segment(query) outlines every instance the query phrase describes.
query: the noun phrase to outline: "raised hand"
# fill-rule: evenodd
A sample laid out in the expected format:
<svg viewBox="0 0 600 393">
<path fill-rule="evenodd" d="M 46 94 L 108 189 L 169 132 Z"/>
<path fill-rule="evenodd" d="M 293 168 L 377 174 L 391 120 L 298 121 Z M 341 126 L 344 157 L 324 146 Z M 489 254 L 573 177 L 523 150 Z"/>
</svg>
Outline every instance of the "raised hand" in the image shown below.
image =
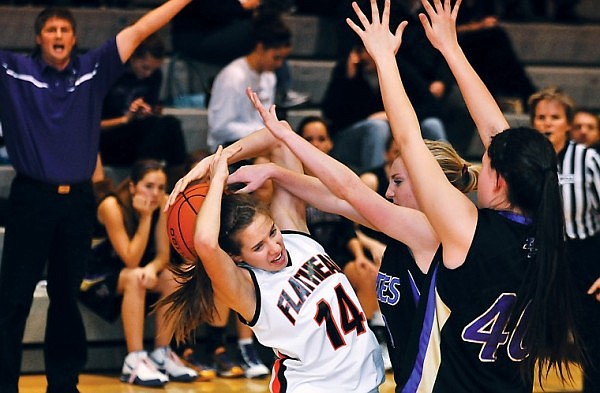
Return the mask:
<svg viewBox="0 0 600 393">
<path fill-rule="evenodd" d="M 214 159 L 214 154 L 204 158 L 189 171 L 188 173 L 178 180 L 168 198 L 163 211 L 167 211 L 170 206 L 174 203 L 179 193 L 181 193 L 189 184 L 191 182 L 198 179 L 202 179 L 207 181 L 209 176 L 210 166 Z M 224 157 L 229 158 L 240 151 L 241 147 L 236 148 L 231 146 L 222 152 Z"/>
<path fill-rule="evenodd" d="M 246 185 L 242 188 L 235 192 L 237 193 L 250 193 L 260 188 L 264 182 L 270 179 L 270 168 L 276 164 L 269 163 L 264 164 L 246 165 L 238 169 L 228 177 L 228 184 L 241 183 Z"/>
<path fill-rule="evenodd" d="M 419 13 L 419 18 L 425 30 L 426 36 L 435 48 L 442 52 L 446 49 L 458 46 L 456 27 L 456 21 L 461 0 L 457 0 L 453 8 L 449 0 L 444 0 L 444 4 L 439 0 L 434 0 L 433 7 L 428 0 L 421 0 L 423 6 L 427 14 Z"/>
<path fill-rule="evenodd" d="M 267 111 L 262 104 L 258 96 L 251 88 L 247 88 L 246 91 L 248 97 L 257 111 L 258 111 L 265 125 L 276 138 L 281 139 L 290 133 L 295 133 L 286 121 L 279 121 L 277 117 L 274 105 Z"/>
<path fill-rule="evenodd" d="M 228 164 L 228 158 L 232 154 L 228 152 L 224 152 L 223 147 L 220 145 L 214 155 L 209 167 L 210 171 L 209 173 L 211 182 L 214 181 L 223 181 L 224 186 L 226 183 L 229 175 Z"/>
<path fill-rule="evenodd" d="M 193 167 L 188 173 L 178 180 L 169 196 L 166 205 L 165 203 L 164 211 L 167 211 L 170 206 L 174 203 L 179 193 L 181 193 L 188 185 L 193 180 L 206 178 L 209 170 L 209 166 L 213 158 L 213 155 L 206 157 Z"/>
<path fill-rule="evenodd" d="M 356 32 L 361 39 L 366 49 L 376 62 L 382 56 L 395 55 L 399 48 L 402 40 L 402 34 L 408 23 L 404 20 L 397 28 L 394 34 L 390 31 L 389 23 L 390 11 L 390 0 L 385 1 L 384 9 L 380 18 L 376 0 L 371 0 L 371 23 L 355 1 L 351 4 L 363 27 L 361 28 L 349 18 L 345 20 L 352 30 Z"/>
<path fill-rule="evenodd" d="M 141 216 L 148 216 L 152 214 L 160 205 L 156 202 L 152 202 L 151 198 L 145 195 L 137 193 L 132 196 L 132 206 L 137 213 Z"/>
</svg>

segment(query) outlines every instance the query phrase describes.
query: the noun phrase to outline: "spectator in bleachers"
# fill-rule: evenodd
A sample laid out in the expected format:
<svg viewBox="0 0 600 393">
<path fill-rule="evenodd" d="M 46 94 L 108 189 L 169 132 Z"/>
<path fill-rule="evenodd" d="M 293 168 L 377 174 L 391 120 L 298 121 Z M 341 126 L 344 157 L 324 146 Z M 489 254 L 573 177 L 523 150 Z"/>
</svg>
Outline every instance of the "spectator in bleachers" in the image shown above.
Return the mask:
<svg viewBox="0 0 600 393">
<path fill-rule="evenodd" d="M 214 82 L 208 108 L 208 122 L 209 126 L 208 143 L 211 149 L 215 150 L 218 146 L 234 142 L 263 127 L 262 120 L 246 96 L 245 89 L 249 87 L 258 92 L 260 98 L 266 108 L 275 103 L 276 88 L 277 78 L 274 71 L 281 67 L 284 61 L 291 51 L 291 33 L 280 17 L 264 13 L 256 19 L 253 33 L 254 41 L 253 50 L 243 57 L 237 58 L 220 71 Z"/>
<path fill-rule="evenodd" d="M 472 0 L 462 2 L 457 24 L 457 30 L 459 43 L 469 61 L 497 101 L 503 110 L 522 113 L 526 108 L 528 98 L 536 90 L 514 50 L 507 32 L 499 23 L 495 8 L 492 2 L 479 0 Z"/>
<path fill-rule="evenodd" d="M 597 330 L 600 325 L 600 303 L 595 300 L 595 293 L 589 291 L 596 280 L 600 278 L 600 198 L 600 155 L 594 150 L 569 139 L 569 132 L 572 128 L 575 104 L 572 98 L 560 89 L 555 87 L 546 87 L 533 94 L 529 100 L 531 122 L 534 128 L 548 137 L 559 158 L 559 174 L 565 221 L 568 255 L 576 281 L 577 295 L 581 305 L 580 331 L 587 362 L 583 363 L 584 385 L 584 393 L 599 392 L 600 388 L 600 337 Z"/>
<path fill-rule="evenodd" d="M 77 42 L 75 18 L 64 8 L 46 8 L 38 14 L 34 24 L 36 48 L 31 56 L 0 50 L 0 119 L 9 156 L 17 173 L 11 188 L 0 275 L 0 392 L 17 393 L 21 363 L 23 335 L 35 288 L 47 264 L 47 288 L 49 303 L 44 350 L 48 393 L 77 393 L 78 375 L 86 361 L 86 338 L 77 298 L 90 248 L 94 218 L 94 197 L 90 179 L 96 165 L 100 127 L 102 100 L 124 69 L 124 65 L 141 42 L 164 25 L 191 0 L 171 0 L 148 12 L 132 25 L 125 28 L 97 48 L 80 55 L 73 51 Z"/>
<path fill-rule="evenodd" d="M 265 19 L 274 18 L 279 14 L 288 2 L 280 0 L 195 0 L 173 19 L 171 30 L 172 46 L 175 53 L 190 59 L 223 67 L 235 60 L 253 51 L 256 45 L 255 24 L 260 23 Z M 293 107 L 305 103 L 310 99 L 307 95 L 291 89 L 291 74 L 288 64 L 284 61 L 279 68 L 273 71 L 277 74 L 276 103 L 282 107 Z M 211 84 L 210 80 L 205 82 Z"/>
<path fill-rule="evenodd" d="M 170 249 L 166 223 L 166 214 L 163 210 L 166 199 L 166 173 L 161 163 L 155 160 L 139 160 L 132 165 L 130 176 L 121 182 L 116 189 L 98 197 L 97 219 L 104 231 L 104 240 L 95 246 L 82 287 L 81 300 L 96 313 L 111 323 L 121 316 L 128 353 L 123 363 L 121 381 L 142 386 L 162 386 L 169 381 L 192 382 L 199 376 L 195 371 L 183 365 L 180 359 L 169 347 L 174 330 L 163 321 L 164 307 L 157 308 L 154 351 L 150 355 L 143 349 L 144 315 L 154 301 L 173 292 L 178 286 L 170 270 L 166 268 L 170 257 Z"/>
<path fill-rule="evenodd" d="M 361 44 L 352 49 L 346 57 L 339 60 L 333 70 L 322 104 L 323 115 L 331 124 L 331 133 L 334 145 L 332 156 L 350 167 L 358 173 L 382 165 L 384 157 L 386 142 L 389 138 L 390 130 L 384 110 L 374 63 L 372 59 Z M 436 100 L 432 99 L 429 103 L 418 107 L 422 128 L 423 136 L 428 139 L 439 140 L 447 140 L 444 126 L 439 117 L 441 113 Z"/>
<path fill-rule="evenodd" d="M 360 175 L 360 179 L 371 189 L 381 196 L 385 198 L 391 174 L 391 165 L 399 154 L 399 149 L 390 132 L 390 135 L 386 143 L 384 157 L 384 163 L 377 167 L 371 168 Z M 357 232 L 361 241 L 373 256 L 375 261 L 380 262 L 386 246 L 390 242 L 390 237 L 383 233 L 370 228 L 366 226 L 360 225 Z"/>
<path fill-rule="evenodd" d="M 154 159 L 165 162 L 169 183 L 172 184 L 182 176 L 187 153 L 180 120 L 170 115 L 162 115 L 159 97 L 162 80 L 161 66 L 165 56 L 165 47 L 160 37 L 154 33 L 141 43 L 126 64 L 126 70 L 111 88 L 103 101 L 100 142 L 100 152 L 104 165 L 115 166 L 129 166 L 139 159 Z"/>
<path fill-rule="evenodd" d="M 600 143 L 600 117 L 596 114 L 590 111 L 581 109 L 576 111 L 573 117 L 573 126 L 571 130 L 571 138 L 577 143 L 581 143 L 588 147 L 594 147 L 597 149 Z"/>
<path fill-rule="evenodd" d="M 237 58 L 248 54 L 255 46 L 252 38 L 253 24 L 253 17 L 258 11 L 261 0 L 195 0 L 185 7 L 184 11 L 175 16 L 171 24 L 171 34 L 173 50 L 190 58 L 214 64 L 225 65 Z"/>
</svg>

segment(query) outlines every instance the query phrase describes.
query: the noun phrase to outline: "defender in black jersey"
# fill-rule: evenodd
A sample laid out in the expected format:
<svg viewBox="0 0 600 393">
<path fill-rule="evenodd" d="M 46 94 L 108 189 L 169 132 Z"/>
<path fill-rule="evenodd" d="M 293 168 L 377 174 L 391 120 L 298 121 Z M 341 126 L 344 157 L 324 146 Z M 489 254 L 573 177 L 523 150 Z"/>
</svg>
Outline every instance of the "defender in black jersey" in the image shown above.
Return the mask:
<svg viewBox="0 0 600 393">
<path fill-rule="evenodd" d="M 442 242 L 438 269 L 433 271 L 427 297 L 421 296 L 421 304 L 426 304 L 418 351 L 414 360 L 411 376 L 401 391 L 448 392 L 520 392 L 531 391 L 535 364 L 541 372 L 549 367 L 568 368 L 572 337 L 577 348 L 579 342 L 573 310 L 573 290 L 569 268 L 564 255 L 564 227 L 556 172 L 557 162 L 551 143 L 535 130 L 523 128 L 510 129 L 495 101 L 468 62 L 457 42 L 456 21 L 460 0 L 452 7 L 450 1 L 421 2 L 427 14 L 419 17 L 430 41 L 444 56 L 457 81 L 486 148 L 478 181 L 478 209 L 450 184 L 429 152 L 420 135 L 419 122 L 404 89 L 394 56 L 401 42 L 406 23 L 402 23 L 393 34 L 389 29 L 389 0 L 380 16 L 376 1 L 371 0 L 372 22 L 354 5 L 360 26 L 351 20 L 347 22 L 359 36 L 376 63 L 387 116 L 395 139 L 399 146 L 419 205 Z"/>
</svg>

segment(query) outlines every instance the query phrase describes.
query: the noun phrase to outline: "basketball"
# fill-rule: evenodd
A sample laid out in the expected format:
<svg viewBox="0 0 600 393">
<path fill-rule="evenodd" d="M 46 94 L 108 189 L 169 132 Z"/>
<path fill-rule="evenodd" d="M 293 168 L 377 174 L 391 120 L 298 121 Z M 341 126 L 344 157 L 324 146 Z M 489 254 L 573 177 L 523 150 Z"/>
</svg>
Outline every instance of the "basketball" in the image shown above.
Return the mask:
<svg viewBox="0 0 600 393">
<path fill-rule="evenodd" d="M 198 212 L 205 198 L 209 188 L 209 183 L 193 182 L 187 186 L 185 190 L 178 195 L 175 201 L 169 208 L 167 215 L 167 229 L 170 242 L 175 250 L 185 259 L 189 261 L 195 261 L 197 258 L 193 243 L 195 223 Z"/>
</svg>

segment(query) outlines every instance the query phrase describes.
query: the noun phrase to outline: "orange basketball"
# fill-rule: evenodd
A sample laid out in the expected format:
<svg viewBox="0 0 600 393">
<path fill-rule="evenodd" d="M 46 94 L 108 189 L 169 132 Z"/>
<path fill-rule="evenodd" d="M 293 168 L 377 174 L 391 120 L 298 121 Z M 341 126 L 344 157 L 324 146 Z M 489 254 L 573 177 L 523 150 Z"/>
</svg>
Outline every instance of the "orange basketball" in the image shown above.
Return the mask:
<svg viewBox="0 0 600 393">
<path fill-rule="evenodd" d="M 178 195 L 175 201 L 170 207 L 167 213 L 167 228 L 170 241 L 174 249 L 186 260 L 193 261 L 197 259 L 193 241 L 196 217 L 209 189 L 209 183 L 193 182 L 187 186 L 185 190 Z"/>
</svg>

